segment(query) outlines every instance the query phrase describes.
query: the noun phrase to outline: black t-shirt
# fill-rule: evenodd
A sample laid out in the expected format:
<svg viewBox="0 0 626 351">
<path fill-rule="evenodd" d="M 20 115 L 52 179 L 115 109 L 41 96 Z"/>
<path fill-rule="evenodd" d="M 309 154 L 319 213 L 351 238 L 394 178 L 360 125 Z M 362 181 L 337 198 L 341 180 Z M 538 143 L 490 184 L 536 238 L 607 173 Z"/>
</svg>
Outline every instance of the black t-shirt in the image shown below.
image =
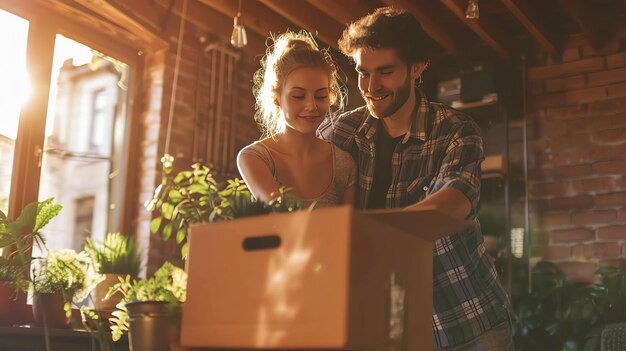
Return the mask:
<svg viewBox="0 0 626 351">
<path fill-rule="evenodd" d="M 368 200 L 367 209 L 377 209 L 386 207 L 386 195 L 391 184 L 392 170 L 392 156 L 398 142 L 403 139 L 404 135 L 399 136 L 394 138 L 390 136 L 380 122 L 377 131 L 375 165 L 372 188 Z"/>
</svg>

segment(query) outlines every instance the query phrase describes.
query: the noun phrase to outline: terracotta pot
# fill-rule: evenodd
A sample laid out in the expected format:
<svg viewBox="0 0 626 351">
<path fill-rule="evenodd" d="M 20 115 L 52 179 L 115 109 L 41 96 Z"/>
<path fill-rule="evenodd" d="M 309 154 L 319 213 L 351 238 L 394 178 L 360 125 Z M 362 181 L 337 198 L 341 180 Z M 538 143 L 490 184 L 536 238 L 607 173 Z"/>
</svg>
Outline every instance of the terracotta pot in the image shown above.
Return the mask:
<svg viewBox="0 0 626 351">
<path fill-rule="evenodd" d="M 170 344 L 178 344 L 180 339 L 180 332 L 181 310 L 179 305 L 173 309 L 168 307 L 167 303 L 163 302 L 147 301 L 149 302 L 131 302 L 126 304 L 129 317 L 129 341 L 130 351 L 143 351 L 147 350 L 156 351 L 170 351 Z"/>
<path fill-rule="evenodd" d="M 33 314 L 35 321 L 38 326 L 44 326 L 50 328 L 59 328 L 68 326 L 70 321 L 66 316 L 64 309 L 64 301 L 62 293 L 35 293 L 33 296 L 33 302 L 32 304 Z"/>
<path fill-rule="evenodd" d="M 105 279 L 98 284 L 93 291 L 94 305 L 95 303 L 96 310 L 106 312 L 111 312 L 115 310 L 115 306 L 119 303 L 122 297 L 121 293 L 116 293 L 107 300 L 103 300 L 109 290 L 109 288 L 119 282 L 119 277 L 125 278 L 126 275 L 120 274 L 112 274 L 108 273 L 104 275 Z"/>
</svg>

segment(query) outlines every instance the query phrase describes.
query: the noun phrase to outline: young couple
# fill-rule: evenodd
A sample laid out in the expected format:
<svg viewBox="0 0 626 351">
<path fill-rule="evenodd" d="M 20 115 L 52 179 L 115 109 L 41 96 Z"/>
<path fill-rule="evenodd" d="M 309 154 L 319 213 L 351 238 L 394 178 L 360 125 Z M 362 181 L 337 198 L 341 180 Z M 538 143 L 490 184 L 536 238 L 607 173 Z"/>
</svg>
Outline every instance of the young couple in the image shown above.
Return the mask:
<svg viewBox="0 0 626 351">
<path fill-rule="evenodd" d="M 494 266 L 485 250 L 477 215 L 480 187 L 480 165 L 484 157 L 479 129 L 470 118 L 444 105 L 429 102 L 415 85 L 428 64 L 427 38 L 418 21 L 408 12 L 391 8 L 381 8 L 351 24 L 344 32 L 339 44 L 341 51 L 354 60 L 359 77 L 358 87 L 367 105 L 335 117 L 343 106 L 344 96 L 338 82 L 336 67 L 327 53 L 318 49 L 311 37 L 301 34 L 287 33 L 277 38 L 271 51 L 265 58 L 261 69 L 255 76 L 255 93 L 257 101 L 257 120 L 264 129 L 264 139 L 245 147 L 237 157 L 240 172 L 254 195 L 264 201 L 276 200 L 280 186 L 287 185 L 304 204 L 316 201 L 316 207 L 352 202 L 360 209 L 389 208 L 419 209 L 433 206 L 457 218 L 473 221 L 474 225 L 458 233 L 439 238 L 433 246 L 433 305 L 432 316 L 433 348 L 449 350 L 513 350 L 508 298 L 498 281 Z"/>
</svg>

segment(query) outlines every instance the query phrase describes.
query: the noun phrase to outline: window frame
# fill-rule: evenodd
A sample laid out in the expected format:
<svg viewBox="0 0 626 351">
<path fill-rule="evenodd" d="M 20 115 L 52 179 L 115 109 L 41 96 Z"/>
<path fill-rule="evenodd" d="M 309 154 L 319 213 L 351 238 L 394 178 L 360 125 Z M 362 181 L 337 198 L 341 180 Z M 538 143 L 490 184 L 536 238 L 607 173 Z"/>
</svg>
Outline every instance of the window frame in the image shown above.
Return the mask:
<svg viewBox="0 0 626 351">
<path fill-rule="evenodd" d="M 89 10 L 74 10 L 83 12 L 84 16 L 78 20 L 71 14 L 65 11 L 63 2 L 54 0 L 38 3 L 20 0 L 4 0 L 0 5 L 1 9 L 29 21 L 26 57 L 32 88 L 31 96 L 21 109 L 15 146 L 8 209 L 8 217 L 14 219 L 28 203 L 38 201 L 38 196 L 41 172 L 42 149 L 45 139 L 45 127 L 50 89 L 55 40 L 58 33 L 126 63 L 130 68 L 128 100 L 125 126 L 126 132 L 120 148 L 125 151 L 117 154 L 119 165 L 112 165 L 121 171 L 115 176 L 120 177 L 119 188 L 115 189 L 119 208 L 109 213 L 109 228 L 130 235 L 135 235 L 131 231 L 136 211 L 137 195 L 133 190 L 140 181 L 135 176 L 140 168 L 136 161 L 140 151 L 140 122 L 141 106 L 133 102 L 140 96 L 141 82 L 144 72 L 144 52 L 164 50 L 168 45 L 161 38 L 150 32 L 144 31 L 140 33 L 142 46 L 131 47 L 121 41 L 118 33 L 107 33 L 98 29 L 102 19 L 91 15 Z M 19 294 L 17 302 L 18 319 L 22 321 L 32 321 L 32 315 L 24 294 Z M 86 30 L 85 17 L 90 17 L 94 22 L 92 30 Z M 119 25 L 131 24 L 136 25 L 131 18 L 120 18 Z M 115 9 L 107 8 L 102 9 L 107 15 L 116 14 Z M 8 255 L 11 249 L 2 254 Z M 146 47 L 146 42 L 153 46 Z"/>
<path fill-rule="evenodd" d="M 138 79 L 142 74 L 142 59 L 137 53 L 142 49 L 133 48 L 121 43 L 118 38 L 105 33 L 88 31 L 73 19 L 67 16 L 31 2 L 23 4 L 18 0 L 9 0 L 0 4 L 0 8 L 29 21 L 29 27 L 27 49 L 27 64 L 33 89 L 30 98 L 21 111 L 16 142 L 8 214 L 9 218 L 15 218 L 26 204 L 38 200 L 38 195 L 41 167 L 41 162 L 52 70 L 52 63 L 56 34 L 60 34 L 97 50 L 107 55 L 120 59 L 131 67 L 131 75 L 129 79 L 129 101 L 127 121 L 134 122 L 138 118 L 132 118 L 138 113 L 133 99 L 137 94 Z M 123 143 L 127 148 L 122 160 L 124 177 L 121 184 L 122 189 L 132 188 L 130 183 L 133 179 L 125 176 L 134 168 L 129 156 L 138 145 L 130 142 L 129 138 L 137 135 L 138 123 L 126 123 L 127 132 Z M 116 221 L 115 230 L 128 231 L 130 227 L 129 218 Z M 120 200 L 122 207 L 119 212 L 123 213 L 126 206 L 132 206 L 133 201 L 125 197 Z"/>
</svg>

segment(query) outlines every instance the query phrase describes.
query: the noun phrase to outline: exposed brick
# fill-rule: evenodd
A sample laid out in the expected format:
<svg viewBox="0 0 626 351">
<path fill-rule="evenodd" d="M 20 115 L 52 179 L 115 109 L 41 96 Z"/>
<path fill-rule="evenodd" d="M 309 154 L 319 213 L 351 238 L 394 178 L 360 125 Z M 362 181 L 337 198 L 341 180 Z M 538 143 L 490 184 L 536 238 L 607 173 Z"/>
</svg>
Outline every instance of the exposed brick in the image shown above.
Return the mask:
<svg viewBox="0 0 626 351">
<path fill-rule="evenodd" d="M 626 98 L 614 98 L 616 99 L 611 99 L 590 103 L 588 106 L 588 113 L 594 115 L 609 114 L 621 112 L 626 110 Z"/>
<path fill-rule="evenodd" d="M 577 60 L 581 57 L 581 52 L 580 47 L 571 47 L 564 50 L 563 51 L 562 56 L 562 60 L 565 62 L 569 62 Z"/>
<path fill-rule="evenodd" d="M 618 219 L 620 221 L 626 221 L 626 209 L 620 209 L 618 212 L 617 220 Z"/>
<path fill-rule="evenodd" d="M 593 133 L 592 138 L 593 144 L 598 145 L 617 145 L 626 143 L 626 128 L 621 128 L 617 129 L 613 129 L 600 131 Z"/>
<path fill-rule="evenodd" d="M 546 172 L 549 178 L 557 179 L 570 178 L 574 178 L 579 177 L 586 176 L 591 174 L 591 165 L 587 164 L 583 164 L 581 165 L 577 165 L 558 167 L 546 170 Z"/>
<path fill-rule="evenodd" d="M 589 149 L 592 161 L 593 160 L 596 162 L 602 161 L 606 161 L 620 159 L 626 157 L 626 145 L 618 145 L 616 146 L 599 146 L 593 147 Z"/>
<path fill-rule="evenodd" d="M 595 202 L 598 206 L 603 207 L 619 206 L 626 205 L 626 192 L 620 192 L 618 193 L 602 194 L 596 195 Z"/>
<path fill-rule="evenodd" d="M 607 87 L 608 91 L 608 93 L 607 93 L 609 97 L 622 97 L 626 96 L 626 83 L 622 84 L 618 84 L 612 85 Z"/>
<path fill-rule="evenodd" d="M 571 90 L 580 89 L 585 87 L 585 77 L 582 75 L 578 75 L 574 76 L 568 77 L 563 78 L 551 79 L 545 81 L 546 92 L 550 93 L 562 91 L 567 90 Z"/>
<path fill-rule="evenodd" d="M 621 52 L 623 53 L 618 53 L 610 55 L 606 57 L 607 64 L 607 68 L 611 69 L 621 67 L 626 67 L 626 52 Z"/>
<path fill-rule="evenodd" d="M 554 154 L 552 158 L 552 164 L 555 166 L 574 165 L 587 163 L 591 161 L 590 151 L 587 148 L 582 150 L 574 150 L 559 152 Z"/>
<path fill-rule="evenodd" d="M 626 126 L 626 111 L 622 112 L 620 112 L 616 114 L 610 116 L 611 120 L 611 124 L 615 127 L 617 127 Z"/>
<path fill-rule="evenodd" d="M 527 75 L 529 80 L 537 80 L 561 76 L 571 74 L 576 74 L 601 70 L 605 67 L 604 58 L 598 58 L 593 58 L 560 64 L 535 67 L 529 68 Z"/>
<path fill-rule="evenodd" d="M 572 104 L 576 104 L 594 102 L 603 99 L 607 97 L 607 89 L 604 87 L 596 87 L 592 88 L 589 88 L 546 95 L 539 96 L 530 100 L 533 106 L 545 107 L 552 106 L 560 106 Z"/>
<path fill-rule="evenodd" d="M 607 70 L 593 73 L 589 73 L 588 78 L 588 82 L 589 86 L 594 86 L 607 85 L 613 83 L 626 81 L 626 68 L 618 68 L 620 69 Z M 548 84 L 548 82 L 545 83 Z"/>
<path fill-rule="evenodd" d="M 557 262 L 558 267 L 567 275 L 570 282 L 586 282 L 591 283 L 594 279 L 594 274 L 596 270 L 596 264 L 591 262 Z"/>
<path fill-rule="evenodd" d="M 577 225 L 605 224 L 614 222 L 617 218 L 617 214 L 615 210 L 598 210 L 594 211 L 577 212 L 572 214 L 571 220 L 572 224 Z"/>
<path fill-rule="evenodd" d="M 570 221 L 571 215 L 566 212 L 561 213 L 555 213 L 543 214 L 537 217 L 537 221 L 541 228 L 555 228 L 570 225 Z M 626 218 L 626 213 L 625 216 Z"/>
<path fill-rule="evenodd" d="M 539 251 L 539 255 L 543 257 L 543 259 L 552 260 L 556 260 L 570 258 L 572 257 L 572 249 L 570 246 L 562 245 L 549 245 L 551 246 L 542 247 Z"/>
<path fill-rule="evenodd" d="M 558 181 L 560 182 L 542 183 L 531 183 L 529 190 L 531 194 L 539 196 L 549 196 L 551 197 L 567 195 L 576 193 L 577 189 L 574 188 L 574 182 L 570 181 Z"/>
<path fill-rule="evenodd" d="M 624 160 L 620 160 L 600 162 L 593 164 L 592 168 L 594 174 L 621 174 L 626 173 L 626 159 Z"/>
<path fill-rule="evenodd" d="M 559 107 L 550 107 L 545 110 L 545 117 L 549 119 L 560 119 L 564 120 L 578 118 L 582 117 L 587 115 L 587 105 L 571 105 L 573 106 Z"/>
<path fill-rule="evenodd" d="M 613 226 L 603 227 L 596 230 L 596 235 L 598 240 L 621 240 L 626 239 L 626 225 L 619 225 L 617 226 Z"/>
<path fill-rule="evenodd" d="M 555 210 L 578 209 L 586 209 L 590 208 L 594 206 L 594 197 L 585 193 L 584 195 L 573 196 L 571 197 L 562 197 L 551 199 L 549 203 L 550 209 Z"/>
<path fill-rule="evenodd" d="M 566 135 L 567 131 L 567 122 L 560 120 L 547 120 L 544 119 L 537 121 L 536 125 L 537 131 L 537 137 L 555 137 L 562 136 Z"/>
<path fill-rule="evenodd" d="M 586 134 L 579 134 L 575 135 L 570 135 L 559 137 L 552 138 L 549 142 L 551 149 L 555 151 L 560 151 L 570 149 L 576 149 L 585 148 L 590 145 L 590 136 Z"/>
<path fill-rule="evenodd" d="M 567 129 L 569 133 L 574 134 L 587 132 L 591 131 L 602 130 L 610 128 L 612 124 L 612 116 L 594 116 L 593 117 L 589 117 L 567 121 Z"/>
<path fill-rule="evenodd" d="M 604 258 L 620 256 L 621 252 L 621 248 L 617 242 L 596 242 L 594 243 L 590 243 L 574 246 L 573 252 L 574 256 L 580 258 L 580 257 L 589 258 Z"/>
<path fill-rule="evenodd" d="M 578 228 L 580 229 L 570 229 L 566 230 L 554 231 L 550 233 L 550 238 L 552 243 L 564 243 L 581 242 L 594 240 L 595 236 L 594 232 L 589 229 Z"/>
<path fill-rule="evenodd" d="M 599 177 L 597 178 L 593 178 L 583 179 L 579 181 L 582 187 L 582 191 L 587 192 L 599 193 L 603 193 L 617 190 L 620 188 L 617 181 L 615 177 Z"/>
</svg>

